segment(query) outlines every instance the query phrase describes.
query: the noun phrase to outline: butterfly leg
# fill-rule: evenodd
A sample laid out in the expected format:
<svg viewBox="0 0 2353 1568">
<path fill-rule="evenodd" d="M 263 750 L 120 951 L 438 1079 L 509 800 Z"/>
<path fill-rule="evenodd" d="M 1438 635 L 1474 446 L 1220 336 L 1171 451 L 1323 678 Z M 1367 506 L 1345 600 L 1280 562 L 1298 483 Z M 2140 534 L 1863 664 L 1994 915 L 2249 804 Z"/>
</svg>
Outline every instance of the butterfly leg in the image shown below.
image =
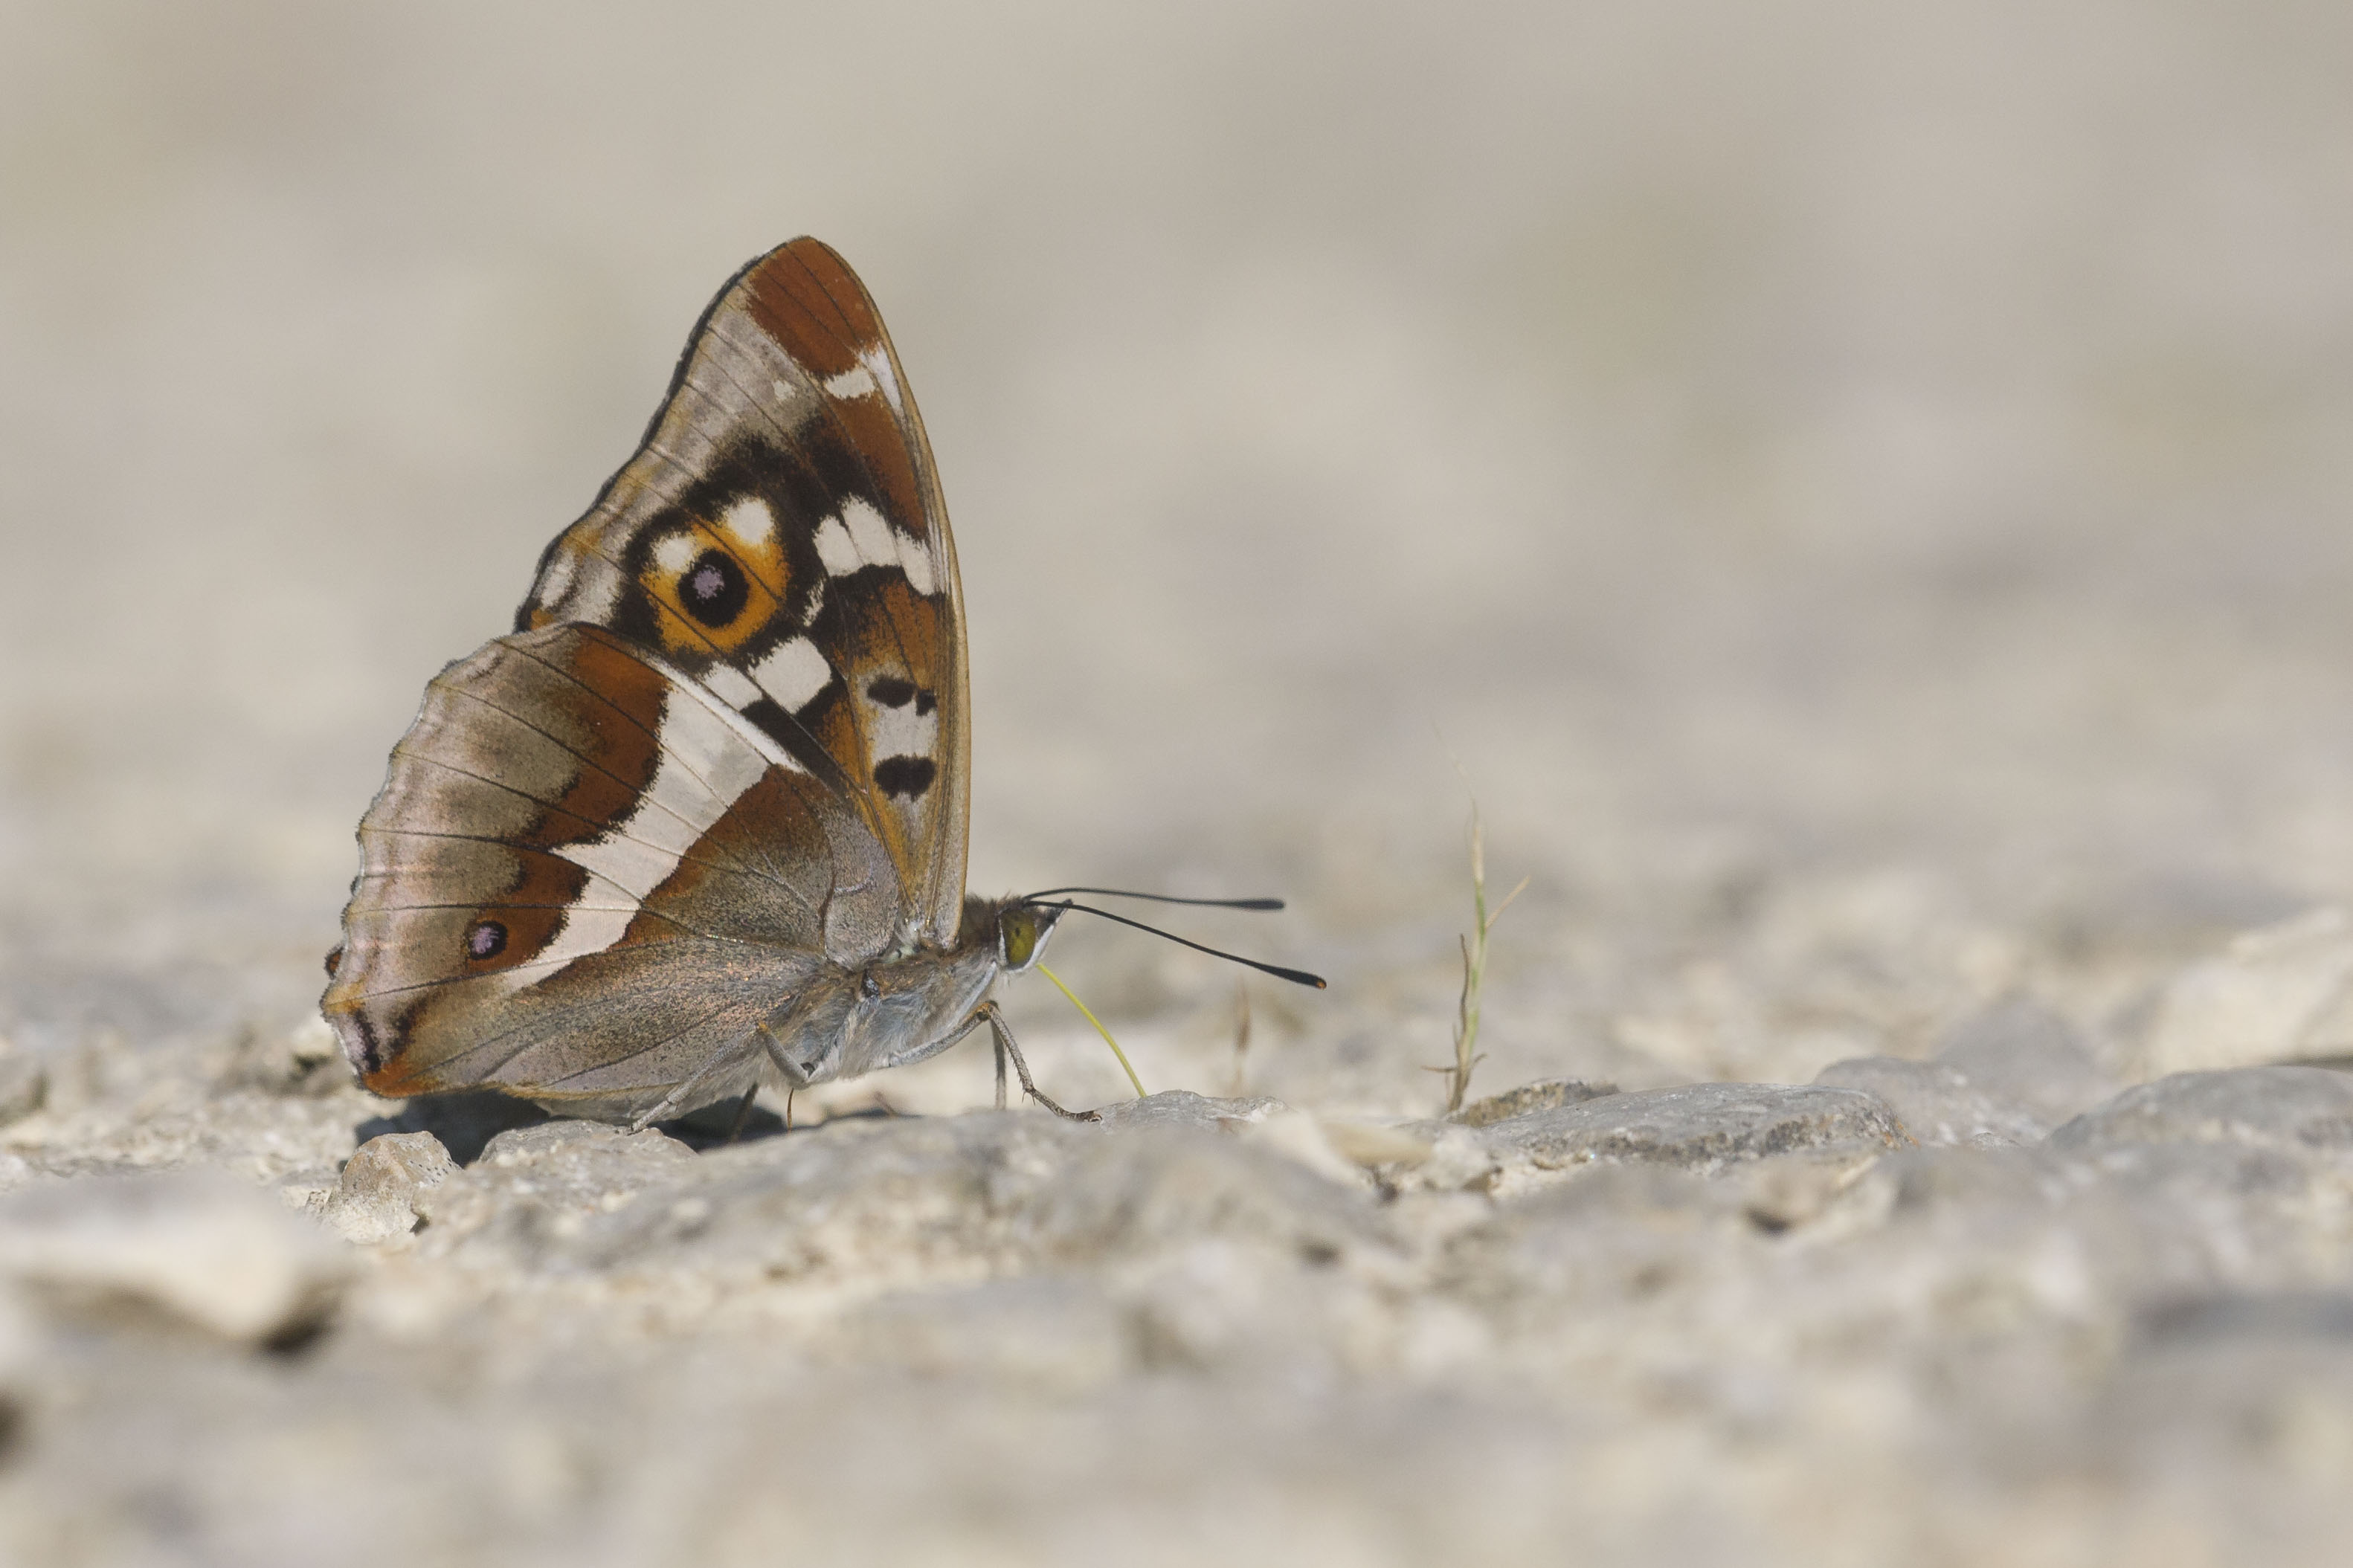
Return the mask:
<svg viewBox="0 0 2353 1568">
<path fill-rule="evenodd" d="M 1080 1121 L 1093 1121 L 1100 1119 L 1095 1111 L 1077 1112 L 1067 1110 L 1041 1092 L 1035 1084 L 1008 1026 L 1004 1020 L 996 1001 L 992 1000 L 981 1005 L 974 1016 L 976 1020 L 986 1018 L 1001 1058 L 1009 1058 L 1025 1092 L 1045 1108 L 1064 1119 Z"/>
<path fill-rule="evenodd" d="M 633 1132 L 683 1113 L 689 1107 L 704 1102 L 696 1098 L 711 1080 L 744 1068 L 748 1057 L 757 1057 L 757 1036 L 746 1037 L 752 1043 L 748 1052 L 740 1045 L 717 1052 L 685 1080 L 674 1087 L 660 1101 L 635 1117 L 628 1125 Z M 748 1099 L 741 1114 L 748 1115 Z M 753 1091 L 756 1093 L 758 1079 L 754 1078 Z"/>
<path fill-rule="evenodd" d="M 739 1140 L 747 1122 L 761 1086 L 756 1081 L 745 1093 L 733 1119 L 725 1142 L 731 1145 Z"/>
</svg>

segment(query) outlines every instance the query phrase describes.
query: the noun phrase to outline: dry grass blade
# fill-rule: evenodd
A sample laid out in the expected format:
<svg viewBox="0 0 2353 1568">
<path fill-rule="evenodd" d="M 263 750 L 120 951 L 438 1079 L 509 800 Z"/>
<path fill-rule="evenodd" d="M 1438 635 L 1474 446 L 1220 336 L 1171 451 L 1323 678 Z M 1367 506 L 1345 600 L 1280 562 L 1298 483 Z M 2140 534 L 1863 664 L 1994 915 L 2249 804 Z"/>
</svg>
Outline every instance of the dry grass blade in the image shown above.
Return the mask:
<svg viewBox="0 0 2353 1568">
<path fill-rule="evenodd" d="M 1459 1111 L 1465 1102 L 1472 1070 L 1482 1056 L 1476 1051 L 1490 931 L 1501 916 L 1530 882 L 1525 877 L 1492 909 L 1488 908 L 1484 862 L 1483 826 L 1474 800 L 1472 817 L 1471 853 L 1474 906 L 1474 932 L 1460 939 L 1464 975 L 1459 999 L 1452 1062 L 1448 1066 L 1428 1069 L 1446 1074 L 1448 1085 L 1447 1114 Z"/>
</svg>

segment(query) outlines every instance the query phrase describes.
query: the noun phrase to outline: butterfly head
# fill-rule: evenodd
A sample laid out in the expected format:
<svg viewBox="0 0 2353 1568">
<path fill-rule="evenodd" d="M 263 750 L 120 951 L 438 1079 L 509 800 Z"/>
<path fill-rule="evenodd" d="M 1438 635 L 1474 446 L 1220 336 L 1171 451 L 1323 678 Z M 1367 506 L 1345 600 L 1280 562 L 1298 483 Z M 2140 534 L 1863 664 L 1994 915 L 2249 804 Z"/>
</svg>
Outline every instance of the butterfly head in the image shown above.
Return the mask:
<svg viewBox="0 0 2353 1568">
<path fill-rule="evenodd" d="M 1069 906 L 1059 903 L 1038 903 L 1016 899 L 1000 907 L 997 919 L 998 957 L 1003 972 L 1015 974 L 1029 970 L 1038 962 L 1055 927 Z"/>
</svg>

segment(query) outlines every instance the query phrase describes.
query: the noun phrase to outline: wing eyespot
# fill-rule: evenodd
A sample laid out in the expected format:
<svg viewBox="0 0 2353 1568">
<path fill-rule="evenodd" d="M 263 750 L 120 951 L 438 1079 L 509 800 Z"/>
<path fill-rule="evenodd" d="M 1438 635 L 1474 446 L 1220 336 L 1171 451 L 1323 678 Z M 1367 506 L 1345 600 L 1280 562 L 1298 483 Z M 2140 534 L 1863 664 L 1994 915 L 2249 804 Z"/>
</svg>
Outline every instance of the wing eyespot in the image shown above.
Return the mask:
<svg viewBox="0 0 2353 1568">
<path fill-rule="evenodd" d="M 690 564 L 678 581 L 676 592 L 681 605 L 702 625 L 713 628 L 726 628 L 741 616 L 750 597 L 749 584 L 741 566 L 725 552 L 713 549 L 702 552 Z"/>
<path fill-rule="evenodd" d="M 469 961 L 479 963 L 493 959 L 504 951 L 508 943 L 508 931 L 502 923 L 494 920 L 483 919 L 473 922 L 468 929 L 465 939 L 466 954 Z"/>
</svg>

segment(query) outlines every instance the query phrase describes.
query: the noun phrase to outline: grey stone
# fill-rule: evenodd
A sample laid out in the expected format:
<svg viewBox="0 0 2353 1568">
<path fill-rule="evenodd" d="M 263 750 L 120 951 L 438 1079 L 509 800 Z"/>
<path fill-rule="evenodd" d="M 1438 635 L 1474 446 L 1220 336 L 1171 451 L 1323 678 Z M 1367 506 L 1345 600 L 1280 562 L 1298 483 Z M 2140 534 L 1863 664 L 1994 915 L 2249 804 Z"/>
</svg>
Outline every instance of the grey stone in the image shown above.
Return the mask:
<svg viewBox="0 0 2353 1568">
<path fill-rule="evenodd" d="M 1168 1090 L 1135 1100 L 1112 1102 L 1096 1110 L 1096 1125 L 1118 1129 L 1168 1128 L 1181 1127 L 1212 1131 L 1229 1131 L 1239 1126 L 1256 1122 L 1285 1108 L 1280 1100 L 1263 1098 L 1219 1099 L 1183 1090 Z"/>
<path fill-rule="evenodd" d="M 417 1220 L 417 1203 L 420 1194 L 447 1180 L 459 1167 L 431 1132 L 381 1134 L 363 1145 L 347 1163 L 323 1210 L 325 1220 L 347 1239 L 362 1243 L 384 1241 L 413 1231 Z"/>
<path fill-rule="evenodd" d="M 2140 1313 L 2136 1323 L 2137 1339 L 2151 1347 L 2237 1339 L 2275 1342 L 2301 1339 L 2353 1342 L 2353 1295 L 2341 1291 L 2296 1291 L 2260 1295 L 2244 1293 L 2178 1299 L 2156 1303 Z"/>
<path fill-rule="evenodd" d="M 280 1338 L 315 1323 L 330 1310 L 345 1277 L 343 1263 L 316 1227 L 255 1187 L 216 1173 L 189 1172 L 99 1176 L 23 1188 L 0 1199 L 0 1270 L 71 1317 L 100 1316 L 125 1306 L 160 1312 L 229 1340 L 257 1342 Z"/>
<path fill-rule="evenodd" d="M 1816 1076 L 1817 1085 L 1861 1090 L 1876 1096 L 1895 1112 L 1907 1134 L 1923 1144 L 2000 1147 L 2036 1142 L 2047 1133 L 2050 1128 L 2023 1108 L 2004 1104 L 1978 1089 L 1962 1071 L 1943 1062 L 1920 1063 L 1883 1056 L 1836 1062 Z"/>
<path fill-rule="evenodd" d="M 1908 1142 L 1894 1114 L 1877 1097 L 1852 1089 L 1714 1083 L 1626 1093 L 1525 1114 L 1481 1129 L 1482 1141 L 1507 1166 L 1547 1172 L 1598 1160 L 1639 1160 L 1709 1172 L 1737 1161 L 1801 1151 L 1866 1154 L 1898 1147 Z"/>
<path fill-rule="evenodd" d="M 1609 1096 L 1620 1092 L 1616 1084 L 1562 1079 L 1538 1080 L 1469 1103 L 1447 1119 L 1468 1127 L 1482 1127 L 1532 1112 Z"/>
<path fill-rule="evenodd" d="M 556 1120 L 500 1132 L 489 1141 L 477 1163 L 432 1186 L 416 1189 L 411 1201 L 433 1247 L 442 1251 L 494 1232 L 526 1258 L 578 1234 L 586 1221 L 628 1205 L 642 1188 L 664 1186 L 696 1160 L 687 1145 L 652 1128 L 631 1133 L 606 1124 Z"/>
<path fill-rule="evenodd" d="M 2296 1154 L 2324 1153 L 2342 1158 L 2353 1157 L 2353 1074 L 2315 1067 L 2275 1066 L 2178 1074 L 2126 1090 L 2108 1102 L 2069 1121 L 2051 1135 L 2052 1148 L 2073 1152 L 2087 1152 L 2146 1143 L 2230 1143 Z"/>
<path fill-rule="evenodd" d="M 416 1098 L 392 1105 L 388 1114 L 370 1118 L 359 1126 L 356 1133 L 363 1142 L 384 1133 L 431 1132 L 461 1166 L 475 1163 L 491 1140 L 502 1132 L 549 1122 L 548 1113 L 525 1100 L 491 1091 L 467 1091 Z"/>
<path fill-rule="evenodd" d="M 721 1289 L 758 1289 L 830 1278 L 881 1290 L 917 1279 L 967 1279 L 993 1268 L 1008 1249 L 1010 1220 L 1090 1145 L 1123 1146 L 1135 1142 L 1029 1111 L 1004 1111 L 948 1118 L 848 1119 L 693 1157 L 629 1157 L 624 1135 L 571 1135 L 572 1158 L 561 1165 L 498 1165 L 504 1134 L 480 1163 L 427 1197 L 424 1246 L 479 1266 L 533 1270 L 617 1271 L 638 1279 L 692 1279 Z"/>
<path fill-rule="evenodd" d="M 1010 1217 L 1021 1246 L 1060 1264 L 1078 1258 L 1133 1256 L 1208 1238 L 1250 1240 L 1314 1260 L 1332 1260 L 1366 1247 L 1386 1247 L 1388 1237 L 1367 1194 L 1326 1179 L 1298 1162 L 1254 1142 L 1181 1131 L 1157 1131 L 1130 1142 L 1104 1140 L 1079 1147 L 1050 1180 L 1038 1183 Z"/>
</svg>

